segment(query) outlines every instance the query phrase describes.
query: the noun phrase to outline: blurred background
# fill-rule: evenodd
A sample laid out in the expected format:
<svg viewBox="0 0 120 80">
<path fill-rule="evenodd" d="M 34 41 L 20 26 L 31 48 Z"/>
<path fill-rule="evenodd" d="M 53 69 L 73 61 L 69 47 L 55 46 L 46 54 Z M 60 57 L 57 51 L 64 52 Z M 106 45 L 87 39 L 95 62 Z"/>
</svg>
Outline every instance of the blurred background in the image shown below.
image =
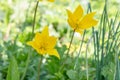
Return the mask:
<svg viewBox="0 0 120 80">
<path fill-rule="evenodd" d="M 30 63 L 27 74 L 25 76 L 25 80 L 35 80 L 37 75 L 36 73 L 37 69 L 36 68 L 39 57 L 36 51 L 31 52 L 28 50 L 32 49 L 27 46 L 26 47 L 26 42 L 30 40 L 32 30 L 33 20 L 34 13 L 37 0 L 0 0 L 0 80 L 5 80 L 6 78 L 8 67 L 10 60 L 9 61 L 9 56 L 14 55 L 17 61 L 19 68 L 20 73 L 21 77 L 23 73 L 26 65 L 25 61 L 27 60 L 28 53 L 32 53 L 32 57 Z M 41 32 L 44 26 L 49 26 L 50 35 L 54 35 L 54 36 L 58 37 L 57 49 L 60 54 L 61 58 L 63 55 L 67 49 L 67 48 L 69 44 L 72 33 L 72 30 L 67 21 L 67 16 L 66 9 L 70 9 L 72 12 L 79 4 L 83 6 L 84 11 L 84 15 L 87 14 L 88 10 L 88 5 L 90 2 L 91 6 L 91 11 L 96 12 L 95 19 L 96 19 L 100 22 L 96 25 L 95 30 L 98 30 L 99 28 L 98 26 L 100 23 L 101 16 L 102 16 L 105 3 L 105 0 L 55 0 L 55 2 L 50 2 L 44 1 L 39 2 L 38 8 L 37 10 L 35 28 L 35 33 L 37 32 Z M 73 61 L 70 57 L 67 62 L 67 66 L 63 71 L 59 72 L 57 72 L 60 67 L 61 70 L 60 63 L 64 62 L 64 59 L 61 59 L 61 61 L 59 61 L 53 58 L 53 59 L 44 60 L 44 64 L 41 68 L 43 69 L 45 65 L 46 69 L 42 70 L 41 71 L 41 76 L 42 80 L 66 80 L 69 78 L 67 77 L 72 78 L 68 80 L 77 80 L 76 77 L 76 72 L 70 70 L 73 68 L 74 63 L 71 62 Z M 85 76 L 86 76 L 85 71 L 85 53 L 87 40 L 90 38 L 92 32 L 91 28 L 86 31 L 86 36 L 84 40 L 84 44 L 83 44 L 81 57 L 79 61 L 81 63 L 77 65 L 82 67 L 77 68 L 78 72 L 80 68 L 80 70 L 84 73 L 80 73 L 80 80 L 87 80 Z M 114 20 L 117 12 L 120 10 L 120 0 L 107 0 L 107 7 L 108 17 L 112 20 Z M 95 72 L 96 68 L 95 61 L 93 61 L 94 55 L 93 57 L 94 48 L 92 43 L 91 43 L 88 51 L 89 63 L 90 71 L 89 69 L 90 75 L 90 80 L 93 80 L 95 77 Z M 107 76 L 109 76 L 108 80 L 113 80 L 114 75 L 114 68 L 116 67 L 113 60 L 109 65 L 104 67 L 102 73 L 102 75 Z M 79 44 L 83 36 L 78 33 L 75 33 L 75 35 L 71 49 L 70 53 L 77 53 L 79 50 Z M 117 19 L 116 23 L 120 22 L 120 16 L 118 16 Z M 108 58 L 107 57 L 108 61 L 113 59 L 113 57 L 111 58 L 112 57 Z M 112 72 L 107 73 L 108 70 Z M 100 40 L 100 45 L 102 41 L 103 40 Z M 76 54 L 75 54 L 71 56 L 76 56 Z M 72 72 L 75 75 L 71 75 Z M 117 24 L 113 25 L 117 26 Z M 118 80 L 120 79 L 115 79 Z"/>
<path fill-rule="evenodd" d="M 67 36 L 67 34 L 70 30 L 70 28 L 67 22 L 67 18 L 66 9 L 69 9 L 73 11 L 77 6 L 77 5 L 81 4 L 82 5 L 84 9 L 84 13 L 86 14 L 87 13 L 88 3 L 91 3 L 92 11 L 98 12 L 96 14 L 96 19 L 100 20 L 100 14 L 101 16 L 102 12 L 105 2 L 105 0 L 64 0 L 55 0 L 55 2 L 53 3 L 45 1 L 39 3 L 39 7 L 38 8 L 36 21 L 35 32 L 40 31 L 41 31 L 42 27 L 46 25 L 48 25 L 52 31 L 51 30 L 51 34 L 52 34 L 56 33 L 54 34 L 58 37 Z M 4 41 L 13 40 L 14 40 L 17 35 L 24 34 L 24 36 L 31 32 L 33 22 L 33 16 L 35 8 L 36 2 L 38 0 L 0 0 L 0 41 L 6 40 Z M 108 8 L 109 15 L 110 17 L 114 17 L 116 12 L 117 12 L 120 7 L 120 1 L 118 0 L 108 0 L 108 4 L 109 4 L 107 8 Z"/>
</svg>

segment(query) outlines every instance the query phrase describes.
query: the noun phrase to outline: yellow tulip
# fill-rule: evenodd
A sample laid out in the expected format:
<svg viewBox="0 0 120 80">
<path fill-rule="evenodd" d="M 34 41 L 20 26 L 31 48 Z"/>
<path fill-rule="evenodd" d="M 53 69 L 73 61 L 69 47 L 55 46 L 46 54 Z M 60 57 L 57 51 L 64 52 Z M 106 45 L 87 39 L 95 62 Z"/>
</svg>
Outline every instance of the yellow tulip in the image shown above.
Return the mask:
<svg viewBox="0 0 120 80">
<path fill-rule="evenodd" d="M 68 22 L 69 24 L 75 31 L 80 33 L 81 34 L 82 34 L 84 30 L 96 25 L 98 22 L 97 20 L 93 19 L 93 18 L 95 14 L 95 12 L 92 12 L 84 16 L 83 17 L 83 12 L 84 12 L 81 6 L 79 5 L 75 10 L 73 13 L 69 10 L 67 10 L 68 18 Z"/>
<path fill-rule="evenodd" d="M 31 46 L 40 54 L 45 55 L 46 54 L 55 56 L 60 59 L 60 57 L 56 49 L 54 48 L 56 44 L 57 38 L 52 36 L 49 36 L 48 27 L 46 26 L 41 33 L 36 33 L 35 35 L 35 39 L 34 37 L 33 41 L 29 41 L 27 44 Z"/>
</svg>

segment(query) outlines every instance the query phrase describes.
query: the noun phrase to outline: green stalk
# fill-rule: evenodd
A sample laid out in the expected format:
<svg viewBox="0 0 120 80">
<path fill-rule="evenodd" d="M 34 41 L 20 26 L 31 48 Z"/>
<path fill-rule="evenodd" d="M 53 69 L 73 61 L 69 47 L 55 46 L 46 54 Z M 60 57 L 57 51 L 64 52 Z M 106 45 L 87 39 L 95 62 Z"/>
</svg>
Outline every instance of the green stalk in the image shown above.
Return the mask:
<svg viewBox="0 0 120 80">
<path fill-rule="evenodd" d="M 38 66 L 38 75 L 37 80 L 40 80 L 40 67 L 42 63 L 42 56 L 41 56 Z"/>
<path fill-rule="evenodd" d="M 111 28 L 110 28 L 112 24 L 112 20 L 111 18 L 110 25 L 107 26 L 109 26 L 108 30 L 109 29 L 107 41 L 106 48 L 107 52 L 106 50 L 106 54 L 107 54 L 109 50 L 107 50 L 109 48 L 110 40 Z"/>
<path fill-rule="evenodd" d="M 33 25 L 32 30 L 32 34 L 34 34 L 34 31 L 36 19 L 36 15 L 39 2 L 40 1 L 37 1 L 34 14 Z"/>
<path fill-rule="evenodd" d="M 74 29 L 71 39 L 69 46 L 67 53 L 68 56 L 70 50 L 73 39 L 75 33 L 75 29 Z M 65 58 L 64 62 L 60 65 L 62 65 L 60 69 L 58 70 L 60 71 L 64 68 L 65 64 L 64 64 L 67 60 L 69 58 Z"/>
<path fill-rule="evenodd" d="M 26 66 L 22 76 L 21 80 L 24 80 L 24 78 L 26 74 L 28 67 L 30 61 L 31 53 L 29 53 L 28 56 L 26 63 Z M 35 10 L 34 15 L 33 23 L 32 30 L 32 35 L 31 40 L 34 34 L 34 30 L 36 18 L 36 14 L 39 1 L 37 1 Z M 30 48 L 30 50 L 31 50 L 31 49 Z"/>
<path fill-rule="evenodd" d="M 106 13 L 104 12 L 103 22 L 102 35 L 102 43 L 101 50 L 102 48 L 101 55 L 101 69 L 103 67 L 103 63 L 104 59 L 103 61 L 104 57 L 104 41 L 105 37 L 106 25 Z M 105 7 L 106 7 L 106 6 L 105 5 Z M 105 10 L 106 12 L 106 9 Z"/>
<path fill-rule="evenodd" d="M 96 45 L 97 49 L 96 47 L 97 58 L 97 62 L 96 75 L 96 80 L 100 80 L 100 70 L 101 72 L 100 67 L 99 54 L 99 46 L 100 48 L 99 42 L 99 38 L 98 33 L 97 31 L 95 37 L 96 43 L 97 47 Z"/>
<path fill-rule="evenodd" d="M 115 38 L 116 40 L 116 36 L 120 26 L 120 21 L 119 23 L 114 34 L 112 38 L 112 41 L 108 50 L 109 50 L 108 53 L 109 53 L 112 48 L 113 44 L 115 43 L 116 45 Z"/>
<path fill-rule="evenodd" d="M 87 52 L 89 45 L 89 44 L 92 40 L 93 36 L 93 34 L 88 41 L 86 47 L 86 52 L 85 56 L 86 62 L 86 70 L 87 80 L 89 80 L 89 74 L 88 69 L 89 71 L 88 64 L 88 58 L 87 60 L 88 56 L 87 58 Z"/>
<path fill-rule="evenodd" d="M 96 53 L 96 47 L 95 38 L 95 34 L 94 27 L 92 27 L 92 32 L 94 45 L 94 49 L 95 61 L 96 61 L 97 54 Z M 89 9 L 91 13 L 92 11 L 91 5 L 92 4 L 88 3 L 88 9 L 87 14 L 89 11 Z"/>
<path fill-rule="evenodd" d="M 69 46 L 67 53 L 68 56 L 70 50 L 73 39 L 75 31 L 75 29 L 74 29 L 71 39 Z"/>
<path fill-rule="evenodd" d="M 84 31 L 81 44 L 80 45 L 78 54 L 75 62 L 74 69 L 75 71 L 78 61 L 79 55 L 80 55 L 83 43 L 86 31 L 85 29 Z"/>
<path fill-rule="evenodd" d="M 120 80 L 120 66 L 119 68 L 120 65 L 119 58 L 118 54 L 119 56 L 120 51 L 117 49 L 119 49 L 117 45 L 115 51 L 116 51 L 115 58 L 115 63 L 116 67 L 115 68 L 114 80 Z"/>
</svg>

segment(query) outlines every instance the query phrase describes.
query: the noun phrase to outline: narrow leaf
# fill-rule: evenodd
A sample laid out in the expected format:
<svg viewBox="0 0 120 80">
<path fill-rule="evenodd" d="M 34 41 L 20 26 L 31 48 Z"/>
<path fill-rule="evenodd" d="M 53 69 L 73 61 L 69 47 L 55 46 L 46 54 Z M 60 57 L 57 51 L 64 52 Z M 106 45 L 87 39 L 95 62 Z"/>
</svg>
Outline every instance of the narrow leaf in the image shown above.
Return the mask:
<svg viewBox="0 0 120 80">
<path fill-rule="evenodd" d="M 8 69 L 7 78 L 6 80 L 20 80 L 20 75 L 19 74 L 17 62 L 14 57 L 11 57 L 10 62 Z"/>
</svg>

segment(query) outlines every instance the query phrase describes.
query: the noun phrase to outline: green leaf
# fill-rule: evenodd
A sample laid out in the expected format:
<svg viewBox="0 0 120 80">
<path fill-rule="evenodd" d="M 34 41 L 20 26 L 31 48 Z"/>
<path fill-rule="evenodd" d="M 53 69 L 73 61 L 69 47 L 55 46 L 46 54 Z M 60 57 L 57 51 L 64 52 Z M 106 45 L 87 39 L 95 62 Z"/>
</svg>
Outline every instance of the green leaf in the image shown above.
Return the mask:
<svg viewBox="0 0 120 80">
<path fill-rule="evenodd" d="M 7 78 L 6 80 L 20 80 L 20 75 L 19 74 L 17 62 L 14 57 L 11 57 L 10 62 L 8 69 Z"/>
<path fill-rule="evenodd" d="M 78 75 L 76 71 L 72 70 L 68 70 L 67 73 L 68 77 L 72 80 L 77 80 L 78 79 Z"/>
</svg>

